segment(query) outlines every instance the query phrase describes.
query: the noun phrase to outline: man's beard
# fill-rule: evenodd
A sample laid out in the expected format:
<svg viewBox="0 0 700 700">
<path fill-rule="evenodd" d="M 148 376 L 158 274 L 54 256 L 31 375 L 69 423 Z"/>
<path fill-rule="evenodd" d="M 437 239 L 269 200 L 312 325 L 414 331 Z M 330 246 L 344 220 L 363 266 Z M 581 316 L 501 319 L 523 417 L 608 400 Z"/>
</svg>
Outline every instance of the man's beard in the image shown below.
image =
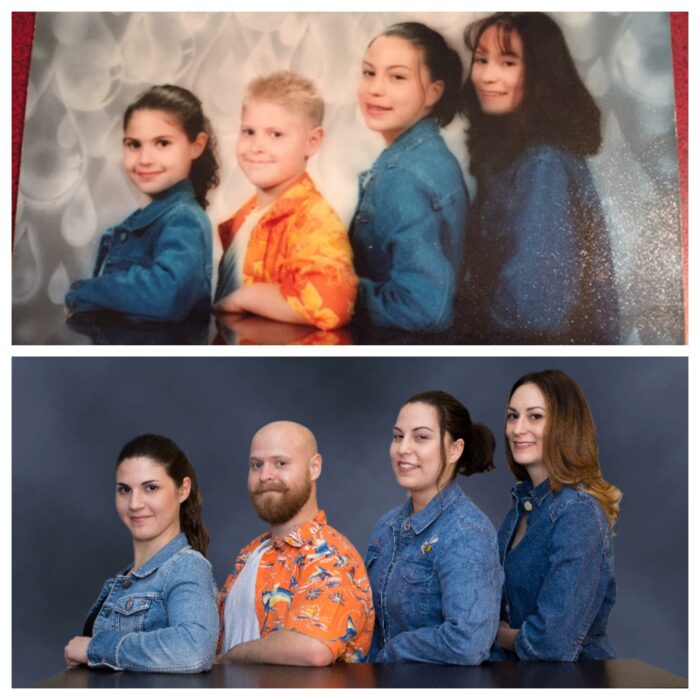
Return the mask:
<svg viewBox="0 0 700 700">
<path fill-rule="evenodd" d="M 305 480 L 296 487 L 290 488 L 283 485 L 268 486 L 264 489 L 259 488 L 250 494 L 253 506 L 258 516 L 271 525 L 276 525 L 286 523 L 296 515 L 307 502 L 311 493 L 312 482 L 308 474 Z M 279 495 L 268 496 L 269 491 Z"/>
</svg>

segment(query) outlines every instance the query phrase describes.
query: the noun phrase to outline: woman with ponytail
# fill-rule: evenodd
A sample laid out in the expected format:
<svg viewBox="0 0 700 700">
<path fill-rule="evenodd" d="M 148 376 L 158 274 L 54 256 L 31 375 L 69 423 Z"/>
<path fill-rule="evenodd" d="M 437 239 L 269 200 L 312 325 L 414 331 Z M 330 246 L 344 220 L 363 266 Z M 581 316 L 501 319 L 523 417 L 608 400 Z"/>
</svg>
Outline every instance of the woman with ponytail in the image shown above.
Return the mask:
<svg viewBox="0 0 700 700">
<path fill-rule="evenodd" d="M 158 435 L 142 435 L 125 444 L 118 458 L 116 474 L 116 510 L 133 537 L 134 562 L 106 581 L 86 620 L 82 636 L 73 638 L 64 649 L 65 663 L 70 667 L 84 664 L 94 667 L 150 672 L 191 673 L 207 670 L 211 667 L 218 637 L 218 616 L 215 601 L 216 592 L 210 564 L 205 558 L 210 537 L 201 519 L 202 501 L 195 472 L 187 457 L 172 440 Z"/>
<path fill-rule="evenodd" d="M 393 470 L 399 485 L 408 490 L 408 501 L 381 518 L 372 534 L 366 558 L 366 564 L 373 592 L 376 620 L 369 660 L 375 662 L 399 662 L 406 661 L 475 666 L 487 658 L 497 630 L 503 574 L 498 561 L 496 533 L 489 520 L 462 491 L 456 481 L 457 473 L 465 476 L 493 469 L 494 438 L 487 426 L 472 423 L 468 410 L 452 396 L 440 391 L 430 391 L 413 396 L 400 410 L 393 432 L 390 455 Z"/>
<path fill-rule="evenodd" d="M 506 572 L 501 620 L 492 660 L 514 659 L 567 661 L 615 658 L 615 652 L 606 632 L 608 617 L 615 600 L 616 585 L 613 568 L 612 529 L 619 515 L 620 491 L 602 478 L 594 422 L 584 395 L 573 379 L 560 370 L 547 370 L 522 376 L 511 389 L 505 424 L 507 462 L 518 481 L 512 490 L 513 503 L 498 533 L 500 558 Z"/>
</svg>

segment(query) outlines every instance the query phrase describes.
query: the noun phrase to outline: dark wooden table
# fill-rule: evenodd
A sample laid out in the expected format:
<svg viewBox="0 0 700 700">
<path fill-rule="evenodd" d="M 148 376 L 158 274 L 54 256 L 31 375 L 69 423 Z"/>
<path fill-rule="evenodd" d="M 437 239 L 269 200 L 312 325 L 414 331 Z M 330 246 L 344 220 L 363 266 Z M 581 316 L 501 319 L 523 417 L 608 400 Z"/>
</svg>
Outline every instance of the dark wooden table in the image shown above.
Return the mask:
<svg viewBox="0 0 700 700">
<path fill-rule="evenodd" d="M 90 670 L 84 667 L 67 670 L 40 683 L 35 687 L 62 688 L 337 688 L 441 688 L 468 687 L 501 688 L 519 687 L 574 688 L 601 687 L 632 688 L 688 688 L 687 679 L 635 660 L 588 661 L 573 663 L 539 662 L 514 662 L 486 663 L 477 667 L 443 666 L 428 664 L 335 664 L 329 667 L 315 668 L 239 664 L 216 666 L 209 672 L 198 674 L 163 674 Z"/>
</svg>

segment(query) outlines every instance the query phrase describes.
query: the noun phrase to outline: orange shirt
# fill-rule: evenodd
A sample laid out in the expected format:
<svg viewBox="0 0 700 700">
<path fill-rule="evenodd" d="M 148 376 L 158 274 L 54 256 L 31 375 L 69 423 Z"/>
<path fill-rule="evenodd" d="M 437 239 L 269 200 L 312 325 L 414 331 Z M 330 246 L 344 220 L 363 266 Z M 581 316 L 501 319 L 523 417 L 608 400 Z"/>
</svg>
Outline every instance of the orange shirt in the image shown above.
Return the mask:
<svg viewBox="0 0 700 700">
<path fill-rule="evenodd" d="M 352 263 L 352 251 L 346 230 L 339 218 L 315 187 L 310 177 L 305 172 L 279 198 L 253 229 L 243 263 L 243 284 L 272 283 L 278 286 L 287 303 L 309 323 L 323 330 L 331 330 L 345 325 L 351 317 L 356 296 L 357 280 Z M 229 247 L 233 238 L 245 219 L 257 205 L 257 196 L 253 196 L 248 202 L 218 228 L 224 251 Z"/>
<path fill-rule="evenodd" d="M 366 661 L 371 644 L 374 621 L 374 614 L 371 589 L 362 558 L 347 539 L 327 524 L 325 513 L 319 510 L 315 518 L 303 524 L 284 537 L 274 539 L 272 545 L 263 555 L 258 568 L 256 583 L 256 612 L 260 627 L 261 637 L 278 630 L 295 631 L 322 641 L 332 650 L 335 660 L 350 662 Z M 251 553 L 263 542 L 270 539 L 271 533 L 267 532 L 254 540 L 240 552 L 219 598 L 219 609 L 222 625 L 222 634 L 219 640 L 220 654 L 223 635 L 223 613 L 226 597 Z"/>
</svg>

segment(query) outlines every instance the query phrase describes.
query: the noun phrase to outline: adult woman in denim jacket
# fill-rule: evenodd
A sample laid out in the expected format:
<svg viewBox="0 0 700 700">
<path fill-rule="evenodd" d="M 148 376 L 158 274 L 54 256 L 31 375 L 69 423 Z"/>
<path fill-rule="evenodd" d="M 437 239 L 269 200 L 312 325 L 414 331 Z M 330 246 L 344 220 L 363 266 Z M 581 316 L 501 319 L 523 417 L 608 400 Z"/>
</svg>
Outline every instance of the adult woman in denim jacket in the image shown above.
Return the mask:
<svg viewBox="0 0 700 700">
<path fill-rule="evenodd" d="M 512 489 L 513 504 L 499 531 L 499 552 L 505 571 L 505 581 L 501 621 L 492 660 L 517 657 L 526 660 L 549 660 L 606 659 L 615 657 L 615 652 L 606 632 L 608 617 L 615 600 L 616 585 L 613 568 L 612 527 L 619 514 L 620 491 L 602 478 L 593 419 L 583 393 L 572 379 L 559 370 L 546 370 L 521 377 L 511 389 L 506 418 L 506 454 L 511 470 L 519 481 Z"/>
<path fill-rule="evenodd" d="M 106 581 L 86 620 L 82 636 L 71 639 L 64 651 L 67 666 L 84 665 L 122 670 L 179 673 L 192 673 L 210 669 L 213 660 L 218 636 L 218 616 L 215 601 L 215 587 L 210 564 L 204 557 L 208 546 L 209 535 L 201 519 L 201 498 L 194 469 L 182 451 L 170 439 L 156 435 L 142 435 L 126 443 L 117 460 L 116 509 L 132 535 L 135 562 Z"/>
<path fill-rule="evenodd" d="M 477 665 L 487 658 L 497 630 L 503 573 L 498 561 L 496 533 L 490 521 L 462 491 L 456 481 L 456 474 L 468 475 L 493 469 L 492 459 L 495 443 L 491 431 L 484 425 L 472 423 L 468 410 L 450 395 L 439 391 L 431 391 L 413 396 L 401 409 L 394 428 L 390 454 L 393 471 L 399 484 L 409 491 L 409 500 L 380 519 L 372 533 L 366 558 L 366 564 L 373 592 L 376 620 L 369 660 L 377 662 L 409 661 L 465 665 Z"/>
<path fill-rule="evenodd" d="M 547 14 L 527 13 L 498 13 L 467 27 L 464 38 L 473 55 L 470 74 L 463 88 L 463 110 L 469 121 L 468 140 L 471 170 L 478 185 L 465 245 L 465 278 L 459 304 L 460 323 L 473 342 L 508 343 L 620 343 L 618 299 L 610 243 L 600 201 L 585 158 L 597 154 L 601 144 L 600 111 L 580 78 L 558 25 Z"/>
<path fill-rule="evenodd" d="M 357 323 L 415 331 L 441 331 L 453 323 L 456 276 L 461 257 L 468 212 L 468 196 L 460 166 L 440 135 L 439 127 L 448 125 L 456 113 L 462 70 L 461 59 L 439 33 L 420 23 L 406 22 L 391 26 L 370 42 L 364 57 L 358 95 L 359 104 L 368 128 L 381 134 L 386 146 L 369 170 L 360 175 L 360 197 L 350 230 L 355 266 L 359 279 L 356 313 Z"/>
</svg>

